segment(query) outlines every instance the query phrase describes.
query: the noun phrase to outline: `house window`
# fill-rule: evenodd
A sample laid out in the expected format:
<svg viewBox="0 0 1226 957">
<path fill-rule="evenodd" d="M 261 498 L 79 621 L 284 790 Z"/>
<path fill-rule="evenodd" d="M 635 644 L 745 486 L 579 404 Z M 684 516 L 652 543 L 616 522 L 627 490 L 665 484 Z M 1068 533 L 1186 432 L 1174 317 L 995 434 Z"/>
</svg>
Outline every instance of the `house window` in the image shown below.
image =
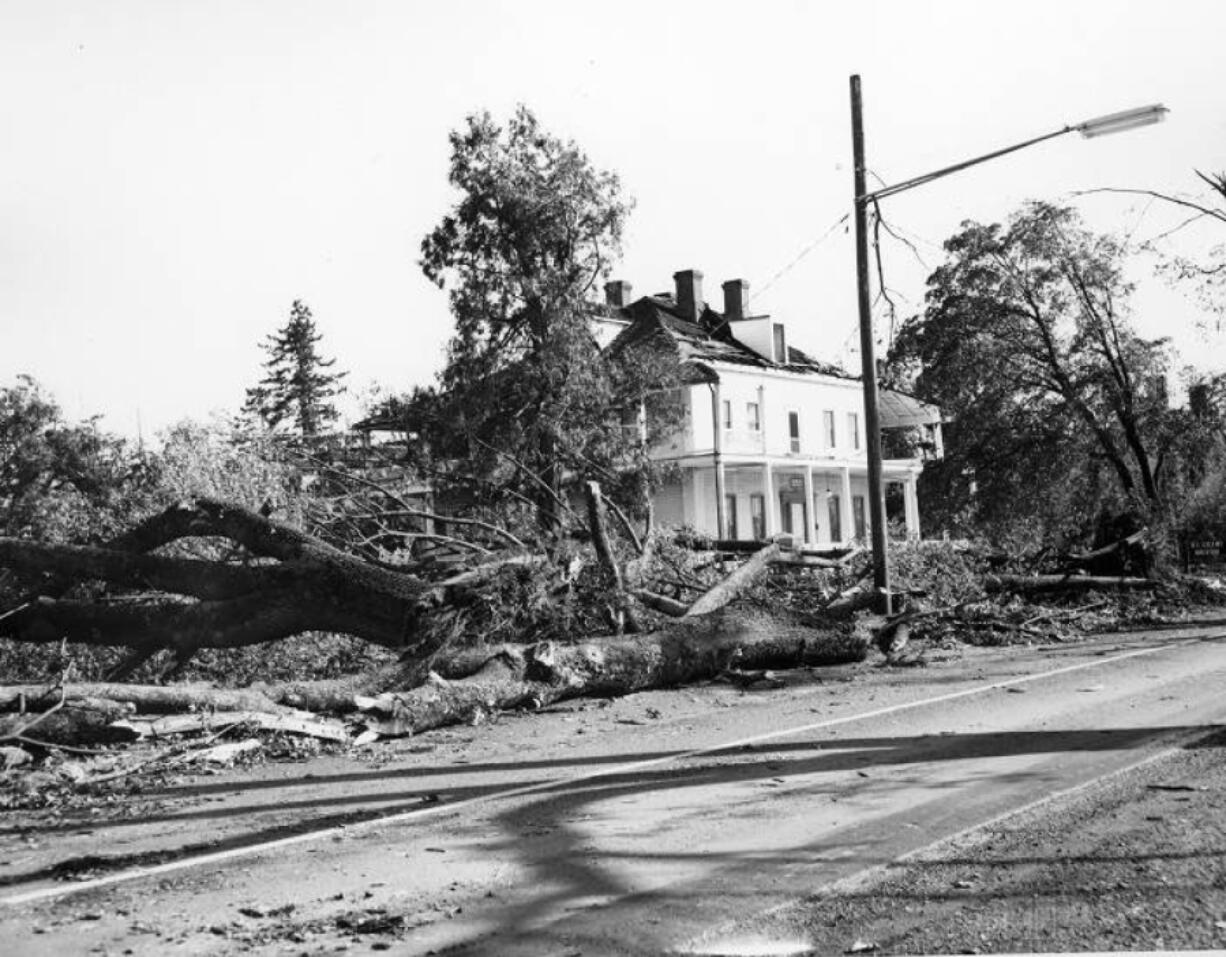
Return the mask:
<svg viewBox="0 0 1226 957">
<path fill-rule="evenodd" d="M 732 427 L 732 404 L 730 400 L 722 400 L 722 421 L 724 430 L 730 430 Z"/>
<path fill-rule="evenodd" d="M 854 530 L 856 539 L 862 539 L 866 537 L 867 525 L 866 526 L 865 497 L 861 495 L 855 495 L 852 500 L 853 510 Z"/>
<path fill-rule="evenodd" d="M 840 499 L 837 495 L 831 494 L 828 499 L 828 511 L 830 531 L 830 538 L 832 542 L 838 542 L 842 540 L 841 515 Z"/>
<path fill-rule="evenodd" d="M 738 539 L 737 522 L 737 498 L 735 494 L 725 494 L 725 510 L 727 533 L 728 539 L 733 540 Z"/>
<path fill-rule="evenodd" d="M 783 324 L 772 324 L 773 342 L 775 361 L 779 363 L 788 363 L 784 328 Z"/>
<path fill-rule="evenodd" d="M 766 527 L 765 498 L 763 494 L 751 494 L 749 498 L 753 538 L 760 541 L 766 539 Z"/>
<path fill-rule="evenodd" d="M 859 417 L 857 412 L 850 412 L 847 416 L 847 426 L 852 449 L 858 451 L 861 447 L 859 428 Z"/>
<path fill-rule="evenodd" d="M 799 453 L 801 449 L 800 438 L 800 420 L 798 411 L 788 411 L 788 428 L 790 447 L 790 451 L 794 453 Z"/>
<path fill-rule="evenodd" d="M 760 431 L 761 427 L 759 404 L 756 402 L 748 402 L 746 405 L 747 427 L 750 431 Z"/>
<path fill-rule="evenodd" d="M 826 448 L 833 448 L 837 445 L 837 441 L 835 421 L 835 415 L 833 411 L 827 410 L 822 412 L 823 420 L 823 433 Z"/>
</svg>

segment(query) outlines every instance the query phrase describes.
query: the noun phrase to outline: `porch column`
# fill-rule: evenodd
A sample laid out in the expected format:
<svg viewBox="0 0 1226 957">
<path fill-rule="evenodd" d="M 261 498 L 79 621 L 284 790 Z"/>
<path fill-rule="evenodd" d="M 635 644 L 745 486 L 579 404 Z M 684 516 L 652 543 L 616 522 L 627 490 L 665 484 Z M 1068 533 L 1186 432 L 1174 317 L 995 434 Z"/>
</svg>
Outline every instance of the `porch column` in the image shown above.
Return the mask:
<svg viewBox="0 0 1226 957">
<path fill-rule="evenodd" d="M 771 538 L 777 533 L 779 524 L 776 518 L 776 509 L 777 505 L 774 501 L 774 490 L 772 473 L 770 464 L 766 462 L 763 466 L 763 488 L 765 511 L 766 538 Z"/>
<path fill-rule="evenodd" d="M 918 540 L 920 536 L 920 531 L 916 475 L 910 474 L 903 484 L 905 512 L 905 521 L 908 540 Z"/>
<path fill-rule="evenodd" d="M 804 497 L 805 505 L 804 512 L 807 517 L 806 526 L 804 530 L 803 541 L 809 544 L 817 544 L 816 528 L 817 516 L 817 511 L 814 499 L 812 468 L 806 464 L 804 468 Z"/>
<path fill-rule="evenodd" d="M 841 469 L 841 527 L 840 531 L 844 542 L 853 540 L 855 536 L 855 522 L 851 486 L 851 468 L 846 466 Z"/>
<path fill-rule="evenodd" d="M 712 417 L 712 451 L 715 493 L 716 538 L 721 539 L 726 538 L 728 526 L 725 504 L 725 475 L 722 451 L 722 424 L 720 419 L 721 405 L 721 393 L 719 381 L 710 384 Z"/>
</svg>

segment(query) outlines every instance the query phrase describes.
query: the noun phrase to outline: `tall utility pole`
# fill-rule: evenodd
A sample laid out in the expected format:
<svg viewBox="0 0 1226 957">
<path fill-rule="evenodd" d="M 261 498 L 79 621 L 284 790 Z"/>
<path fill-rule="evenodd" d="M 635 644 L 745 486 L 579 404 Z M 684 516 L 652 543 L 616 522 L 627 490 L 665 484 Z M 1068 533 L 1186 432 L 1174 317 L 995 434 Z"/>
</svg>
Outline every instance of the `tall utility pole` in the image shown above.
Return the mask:
<svg viewBox="0 0 1226 957">
<path fill-rule="evenodd" d="M 852 126 L 854 189 L 854 226 L 856 249 L 860 339 L 865 420 L 870 530 L 875 589 L 887 615 L 892 612 L 887 547 L 887 535 L 882 466 L 882 451 L 874 336 L 870 294 L 867 234 L 867 208 L 869 200 L 866 184 L 860 77 L 854 74 L 850 79 Z"/>
<path fill-rule="evenodd" d="M 1072 132 L 1091 138 L 1133 129 L 1162 121 L 1168 109 L 1159 103 L 1094 118 L 1060 128 L 1048 133 L 870 192 L 866 188 L 860 76 L 850 77 L 854 178 L 854 209 L 860 334 L 867 448 L 868 484 L 875 589 L 883 602 L 886 615 L 892 612 L 890 592 L 877 377 L 870 295 L 867 238 L 867 208 L 870 203 L 931 182 L 957 172 Z"/>
</svg>

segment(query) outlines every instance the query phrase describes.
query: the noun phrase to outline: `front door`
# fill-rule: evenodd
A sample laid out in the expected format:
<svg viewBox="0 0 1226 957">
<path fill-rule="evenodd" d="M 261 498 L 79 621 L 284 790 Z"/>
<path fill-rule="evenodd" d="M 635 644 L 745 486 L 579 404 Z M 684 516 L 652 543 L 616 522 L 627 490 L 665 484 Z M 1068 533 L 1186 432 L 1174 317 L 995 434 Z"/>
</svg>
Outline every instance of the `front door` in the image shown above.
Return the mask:
<svg viewBox="0 0 1226 957">
<path fill-rule="evenodd" d="M 787 515 L 788 526 L 787 531 L 802 541 L 808 541 L 809 537 L 806 533 L 805 510 L 803 502 L 790 502 Z"/>
<path fill-rule="evenodd" d="M 828 513 L 831 543 L 836 543 L 842 541 L 842 527 L 841 505 L 840 498 L 836 495 L 831 494 L 828 499 Z"/>
</svg>

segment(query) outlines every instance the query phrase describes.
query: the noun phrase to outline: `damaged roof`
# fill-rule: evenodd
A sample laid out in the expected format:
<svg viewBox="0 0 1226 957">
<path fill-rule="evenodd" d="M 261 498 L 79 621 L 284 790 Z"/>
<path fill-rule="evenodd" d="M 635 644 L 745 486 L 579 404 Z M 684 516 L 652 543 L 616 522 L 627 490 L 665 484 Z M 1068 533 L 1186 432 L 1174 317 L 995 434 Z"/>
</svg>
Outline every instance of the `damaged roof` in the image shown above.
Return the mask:
<svg viewBox="0 0 1226 957">
<path fill-rule="evenodd" d="M 689 366 L 693 373 L 689 378 L 691 382 L 718 381 L 718 374 L 706 363 L 719 362 L 805 374 L 813 374 L 859 382 L 861 377 L 851 375 L 840 367 L 814 359 L 798 348 L 787 346 L 787 363 L 774 362 L 737 340 L 723 314 L 717 312 L 704 303 L 697 322 L 683 318 L 671 293 L 643 296 L 626 307 L 611 307 L 608 313 L 611 317 L 630 321 L 630 325 L 615 337 L 608 349 L 619 351 L 641 343 L 658 342 L 672 349 L 681 361 Z M 882 428 L 911 427 L 941 422 L 940 410 L 911 396 L 883 388 L 878 396 Z"/>
<path fill-rule="evenodd" d="M 788 346 L 788 363 L 779 363 L 768 359 L 737 340 L 724 316 L 705 304 L 697 323 L 682 317 L 671 294 L 659 294 L 640 298 L 629 306 L 611 310 L 613 317 L 630 320 L 631 324 L 616 337 L 609 348 L 620 350 L 635 344 L 662 337 L 673 344 L 682 360 L 691 362 L 718 361 L 768 369 L 813 373 L 845 379 L 855 379 L 836 365 L 818 361 L 798 349 Z"/>
</svg>

